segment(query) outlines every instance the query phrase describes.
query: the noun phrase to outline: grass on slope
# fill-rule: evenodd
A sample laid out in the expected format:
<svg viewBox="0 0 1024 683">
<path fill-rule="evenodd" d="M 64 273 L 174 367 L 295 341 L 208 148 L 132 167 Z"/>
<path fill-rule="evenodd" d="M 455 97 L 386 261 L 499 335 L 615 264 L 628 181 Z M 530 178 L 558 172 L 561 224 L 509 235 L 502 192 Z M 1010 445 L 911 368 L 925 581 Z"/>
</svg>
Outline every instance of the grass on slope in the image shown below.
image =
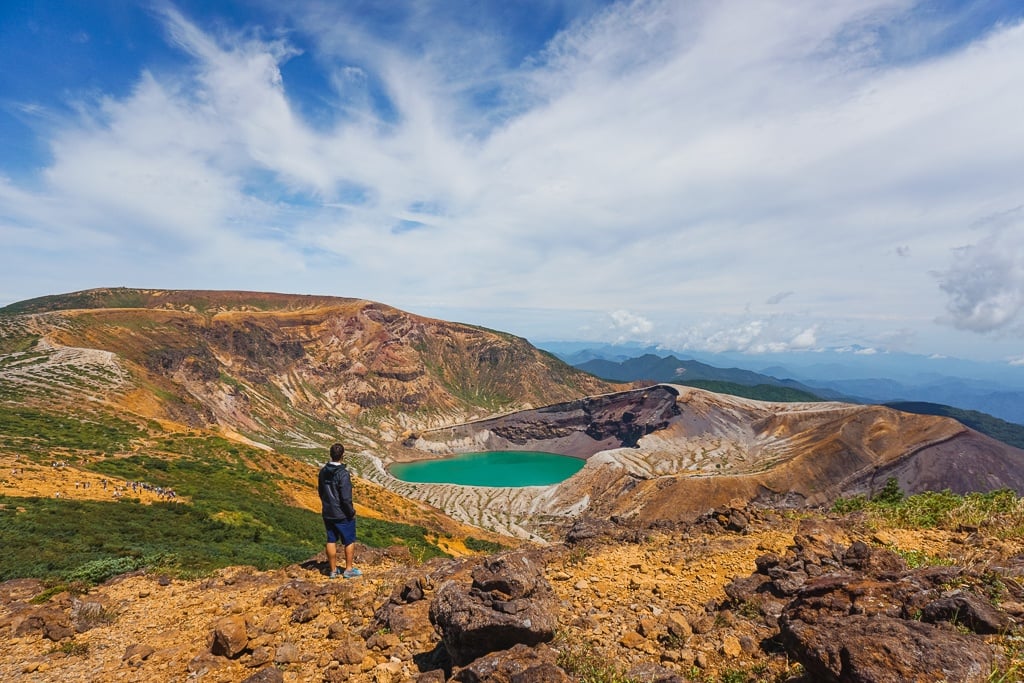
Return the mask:
<svg viewBox="0 0 1024 683">
<path fill-rule="evenodd" d="M 262 569 L 278 567 L 309 558 L 322 548 L 324 531 L 318 514 L 283 503 L 276 483 L 281 477 L 254 467 L 262 452 L 213 436 L 168 435 L 155 440 L 147 453 L 94 460 L 84 467 L 100 474 L 174 489 L 180 501 L 144 505 L 128 496 L 116 502 L 0 496 L 0 544 L 6 551 L 0 555 L 0 580 L 23 577 L 92 583 L 144 566 L 184 576 L 202 575 L 224 566 L 252 565 Z M 360 517 L 359 541 L 372 546 L 407 545 L 414 557 L 422 559 L 445 555 L 422 527 Z M 96 439 L 84 440 L 95 446 Z"/>
<path fill-rule="evenodd" d="M 926 492 L 905 497 L 895 479 L 889 479 L 885 487 L 873 498 L 869 499 L 864 496 L 838 499 L 832 510 L 841 513 L 864 511 L 874 520 L 896 527 L 912 529 L 925 528 L 957 529 L 965 527 L 986 527 L 996 536 L 1010 538 L 1024 536 L 1024 498 L 1018 497 L 1014 491 L 1006 489 L 985 493 L 954 494 L 948 490 L 937 492 Z"/>
<path fill-rule="evenodd" d="M 928 415 L 934 415 L 954 418 L 966 426 L 1009 445 L 1024 449 L 1024 426 L 1009 422 L 982 412 L 957 408 L 945 405 L 925 402 L 894 402 L 885 404 L 889 407 L 906 412 Z"/>
<path fill-rule="evenodd" d="M 143 436 L 143 430 L 135 424 L 110 415 L 98 412 L 90 415 L 72 415 L 68 413 L 52 413 L 25 406 L 8 403 L 0 405 L 0 446 L 43 455 L 55 448 L 89 451 L 103 451 L 124 448 L 134 439 Z"/>
</svg>

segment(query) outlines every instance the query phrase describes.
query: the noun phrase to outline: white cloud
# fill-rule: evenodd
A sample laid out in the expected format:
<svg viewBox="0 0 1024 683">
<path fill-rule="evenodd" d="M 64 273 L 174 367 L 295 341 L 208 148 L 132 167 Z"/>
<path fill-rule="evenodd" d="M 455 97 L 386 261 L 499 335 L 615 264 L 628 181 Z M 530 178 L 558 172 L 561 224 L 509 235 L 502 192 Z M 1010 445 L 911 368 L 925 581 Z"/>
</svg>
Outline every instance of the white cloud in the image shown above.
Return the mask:
<svg viewBox="0 0 1024 683">
<path fill-rule="evenodd" d="M 1024 366 L 1024 356 L 1013 358 L 1009 359 L 1008 363 L 1012 366 Z"/>
<path fill-rule="evenodd" d="M 721 353 L 726 352 L 736 352 L 756 354 L 769 353 L 779 353 L 797 350 L 813 350 L 819 346 L 818 326 L 800 327 L 799 321 L 777 316 L 763 318 L 705 321 L 690 324 L 681 332 L 673 336 L 667 336 L 662 343 L 667 348 Z"/>
<path fill-rule="evenodd" d="M 795 349 L 810 349 L 816 346 L 817 342 L 816 331 L 816 327 L 812 326 L 796 335 L 791 341 L 790 348 Z"/>
<path fill-rule="evenodd" d="M 612 322 L 613 330 L 622 337 L 628 339 L 635 339 L 638 337 L 649 334 L 654 328 L 653 323 L 642 316 L 630 312 L 626 310 L 616 310 L 608 314 Z"/>
<path fill-rule="evenodd" d="M 1024 223 L 1018 210 L 1009 224 L 992 227 L 987 234 L 974 244 L 957 248 L 953 254 L 953 262 L 947 270 L 937 273 L 941 289 L 948 297 L 947 309 L 952 323 L 957 328 L 983 333 L 996 332 L 1009 332 L 1024 333 Z"/>
<path fill-rule="evenodd" d="M 118 276 L 151 275 L 169 287 L 218 286 L 364 296 L 407 308 L 440 305 L 452 310 L 512 308 L 548 312 L 567 321 L 611 313 L 612 334 L 644 338 L 669 330 L 693 348 L 751 351 L 809 349 L 837 341 L 872 346 L 889 334 L 936 343 L 932 322 L 946 303 L 929 273 L 938 271 L 954 325 L 971 331 L 1012 330 L 1021 318 L 1020 240 L 1007 231 L 962 249 L 948 267 L 949 250 L 971 241 L 965 231 L 983 216 L 1024 204 L 1019 168 L 1024 167 L 1024 89 L 1017 65 L 1024 63 L 1024 24 L 1005 23 L 964 48 L 933 56 L 928 47 L 936 31 L 910 0 L 785 1 L 701 3 L 648 0 L 617 3 L 590 17 L 581 13 L 543 48 L 519 57 L 498 22 L 475 25 L 440 3 L 410 5 L 385 33 L 334 3 L 296 3 L 285 6 L 292 35 L 270 27 L 214 31 L 169 8 L 160 15 L 171 40 L 190 60 L 188 70 L 142 72 L 130 94 L 80 102 L 80 116 L 47 127 L 51 158 L 36 184 L 0 181 L 0 233 L 18 246 L 0 259 L 12 274 L 28 256 L 45 252 L 63 279 L 38 278 L 39 286 L 103 284 L 118 256 L 131 263 Z M 303 118 L 284 66 L 299 57 L 300 42 L 333 89 L 319 94 L 339 115 L 328 125 L 313 126 Z M 415 220 L 416 230 L 392 230 Z M 886 61 L 898 45 L 900 62 Z"/>
</svg>

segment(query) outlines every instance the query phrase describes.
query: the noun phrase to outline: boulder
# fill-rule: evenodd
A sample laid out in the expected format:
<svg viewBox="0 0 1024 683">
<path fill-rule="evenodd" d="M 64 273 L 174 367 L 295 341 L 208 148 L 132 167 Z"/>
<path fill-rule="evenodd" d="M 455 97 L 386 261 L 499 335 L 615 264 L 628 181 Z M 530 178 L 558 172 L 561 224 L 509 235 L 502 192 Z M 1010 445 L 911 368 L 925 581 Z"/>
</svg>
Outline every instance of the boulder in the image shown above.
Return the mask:
<svg viewBox="0 0 1024 683">
<path fill-rule="evenodd" d="M 301 662 L 306 659 L 302 654 L 295 642 L 287 641 L 277 647 L 274 657 L 274 662 L 278 664 L 291 664 Z"/>
<path fill-rule="evenodd" d="M 490 653 L 478 659 L 467 666 L 454 672 L 451 680 L 461 683 L 570 683 L 571 679 L 564 670 L 557 666 L 557 654 L 545 645 L 535 648 L 519 644 L 508 649 Z"/>
<path fill-rule="evenodd" d="M 241 681 L 241 683 L 283 683 L 284 679 L 283 672 L 275 667 L 268 667 L 258 671 Z"/>
<path fill-rule="evenodd" d="M 248 644 L 248 637 L 245 619 L 239 615 L 232 615 L 221 618 L 215 623 L 212 633 L 212 641 L 211 650 L 212 654 L 229 658 L 235 658 L 242 654 Z"/>
<path fill-rule="evenodd" d="M 626 672 L 626 678 L 631 681 L 635 681 L 638 683 L 685 683 L 686 679 L 682 678 L 677 672 L 660 665 L 648 662 L 635 665 Z"/>
<path fill-rule="evenodd" d="M 973 594 L 958 591 L 934 601 L 925 606 L 922 612 L 922 620 L 928 622 L 946 621 L 962 625 L 976 633 L 983 634 L 993 634 L 1005 632 L 1010 626 L 1010 620 L 1007 615 Z"/>
<path fill-rule="evenodd" d="M 149 645 L 143 644 L 134 644 L 127 647 L 122 659 L 127 665 L 134 667 L 138 667 L 155 652 L 155 648 Z"/>
<path fill-rule="evenodd" d="M 360 639 L 352 637 L 339 644 L 332 652 L 332 658 L 342 664 L 347 665 L 359 664 L 364 660 L 368 652 L 365 643 Z"/>
<path fill-rule="evenodd" d="M 609 521 L 592 517 L 581 517 L 574 522 L 567 533 L 565 539 L 566 543 L 570 545 L 575 545 L 585 541 L 604 536 L 610 535 L 614 529 L 614 525 Z"/>
<path fill-rule="evenodd" d="M 901 683 L 905 681 L 955 681 L 969 683 L 986 681 L 992 670 L 993 660 L 992 652 L 982 640 L 920 622 L 884 616 L 856 614 L 840 616 L 824 613 L 811 623 L 785 615 L 780 619 L 781 637 L 788 652 L 803 665 L 814 681 L 869 681 L 873 683 Z"/>
<path fill-rule="evenodd" d="M 13 625 L 13 635 L 17 637 L 32 634 L 38 634 L 52 641 L 57 642 L 73 636 L 74 632 L 69 616 L 65 611 L 51 607 L 43 606 L 28 610 L 15 618 Z"/>
<path fill-rule="evenodd" d="M 542 571 L 543 563 L 529 552 L 515 551 L 487 559 L 471 573 L 473 578 L 470 588 L 452 579 L 441 586 L 430 604 L 429 615 L 454 663 L 463 666 L 484 655 L 521 644 L 532 646 L 552 640 L 557 623 L 557 600 Z"/>
<path fill-rule="evenodd" d="M 307 623 L 315 619 L 320 613 L 321 609 L 319 604 L 314 602 L 297 606 L 293 611 L 291 615 L 291 622 L 301 624 Z"/>
</svg>

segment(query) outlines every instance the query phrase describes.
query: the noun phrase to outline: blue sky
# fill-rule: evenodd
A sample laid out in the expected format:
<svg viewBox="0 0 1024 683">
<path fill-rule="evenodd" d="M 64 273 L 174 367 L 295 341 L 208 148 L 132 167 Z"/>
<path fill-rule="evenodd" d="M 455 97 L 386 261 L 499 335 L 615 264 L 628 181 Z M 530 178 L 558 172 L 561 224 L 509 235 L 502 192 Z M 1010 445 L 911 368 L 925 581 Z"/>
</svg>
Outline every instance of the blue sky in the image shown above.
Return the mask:
<svg viewBox="0 0 1024 683">
<path fill-rule="evenodd" d="M 678 350 L 770 352 L 840 347 L 956 356 L 1024 365 L 1024 4 L 1016 0 L 917 2 L 906 0 L 818 0 L 428 2 L 163 2 L 6 0 L 0 11 L 0 303 L 100 286 L 261 290 L 363 297 L 419 313 L 512 331 L 529 338 L 653 342 Z"/>
</svg>

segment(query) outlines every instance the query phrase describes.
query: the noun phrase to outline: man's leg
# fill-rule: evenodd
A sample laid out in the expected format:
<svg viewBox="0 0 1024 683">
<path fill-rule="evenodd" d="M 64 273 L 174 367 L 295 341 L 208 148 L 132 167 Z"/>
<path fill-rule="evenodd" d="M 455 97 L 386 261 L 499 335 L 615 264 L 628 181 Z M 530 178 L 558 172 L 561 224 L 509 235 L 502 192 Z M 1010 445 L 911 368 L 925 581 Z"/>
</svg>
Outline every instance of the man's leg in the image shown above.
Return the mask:
<svg viewBox="0 0 1024 683">
<path fill-rule="evenodd" d="M 337 550 L 336 543 L 332 542 L 326 542 L 326 551 L 329 567 L 329 572 L 333 574 L 337 568 Z M 348 558 L 349 552 L 346 546 L 346 558 Z"/>
<path fill-rule="evenodd" d="M 353 568 L 354 552 L 354 543 L 351 543 L 344 546 L 344 549 L 346 570 Z"/>
</svg>

